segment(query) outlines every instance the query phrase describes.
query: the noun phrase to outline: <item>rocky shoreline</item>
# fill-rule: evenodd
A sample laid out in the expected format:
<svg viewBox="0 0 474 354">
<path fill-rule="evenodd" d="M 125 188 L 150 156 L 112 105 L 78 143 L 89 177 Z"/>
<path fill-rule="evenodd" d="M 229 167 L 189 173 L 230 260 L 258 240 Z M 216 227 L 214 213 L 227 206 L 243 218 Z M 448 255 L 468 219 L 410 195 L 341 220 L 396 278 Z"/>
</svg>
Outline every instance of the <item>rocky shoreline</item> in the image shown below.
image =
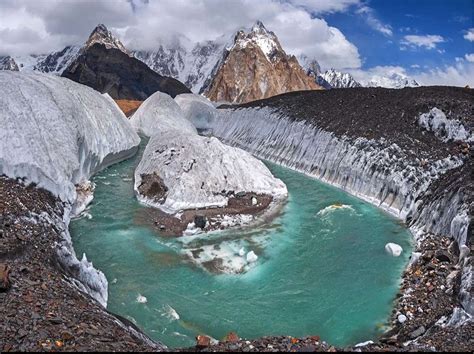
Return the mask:
<svg viewBox="0 0 474 354">
<path fill-rule="evenodd" d="M 65 205 L 44 190 L 31 186 L 25 187 L 19 182 L 0 176 L 0 266 L 4 265 L 10 270 L 7 276 L 9 286 L 1 287 L 0 292 L 0 352 L 21 351 L 152 351 L 163 350 L 163 346 L 150 340 L 130 323 L 108 312 L 97 302 L 88 295 L 80 291 L 72 279 L 62 271 L 57 250 L 62 241 L 61 230 L 51 221 L 63 214 Z"/>
</svg>

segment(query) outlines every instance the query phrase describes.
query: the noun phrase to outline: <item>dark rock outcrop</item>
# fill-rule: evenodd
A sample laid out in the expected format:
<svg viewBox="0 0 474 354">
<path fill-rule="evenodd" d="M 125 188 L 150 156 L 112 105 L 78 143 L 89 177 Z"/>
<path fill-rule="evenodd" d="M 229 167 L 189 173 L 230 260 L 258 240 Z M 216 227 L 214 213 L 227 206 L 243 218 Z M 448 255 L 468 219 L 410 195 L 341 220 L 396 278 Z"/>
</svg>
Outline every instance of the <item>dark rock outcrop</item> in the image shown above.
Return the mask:
<svg viewBox="0 0 474 354">
<path fill-rule="evenodd" d="M 162 76 L 153 71 L 145 64 L 137 59 L 131 57 L 119 49 L 109 48 L 102 44 L 97 43 L 85 49 L 77 59 L 63 72 L 62 76 L 77 82 L 91 87 L 103 93 L 107 93 L 115 99 L 144 100 L 157 91 L 166 93 L 173 97 L 182 93 L 189 93 L 190 91 L 186 86 L 177 80 L 172 78 Z"/>
</svg>

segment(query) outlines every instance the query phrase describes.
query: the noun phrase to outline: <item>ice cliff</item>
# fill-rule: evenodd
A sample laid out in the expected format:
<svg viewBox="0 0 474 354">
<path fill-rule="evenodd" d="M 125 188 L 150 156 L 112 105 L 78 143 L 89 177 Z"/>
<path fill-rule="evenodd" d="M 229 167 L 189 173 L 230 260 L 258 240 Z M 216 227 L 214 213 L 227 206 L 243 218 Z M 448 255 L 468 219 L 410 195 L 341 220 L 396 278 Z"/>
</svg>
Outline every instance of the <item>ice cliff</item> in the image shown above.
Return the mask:
<svg viewBox="0 0 474 354">
<path fill-rule="evenodd" d="M 162 93 L 156 93 L 141 105 L 132 118 L 132 124 L 141 132 L 151 137 L 140 163 L 135 172 L 135 190 L 142 201 L 170 213 L 175 213 L 179 210 L 227 205 L 228 192 L 250 192 L 270 195 L 276 198 L 285 198 L 287 193 L 286 187 L 280 180 L 275 178 L 264 164 L 243 150 L 225 145 L 215 138 L 199 136 L 190 121 L 200 121 L 201 110 L 196 110 L 194 115 L 191 107 L 205 105 L 199 97 L 193 99 L 191 95 L 177 100 L 184 107 L 184 111 L 172 98 Z M 154 193 L 145 193 L 141 186 L 149 181 Z"/>
<path fill-rule="evenodd" d="M 130 156 L 135 152 L 140 141 L 139 137 L 112 99 L 89 88 L 66 79 L 44 74 L 0 72 L 0 173 L 12 178 L 22 178 L 28 183 L 33 183 L 51 192 L 65 202 L 65 214 L 57 220 L 49 220 L 61 231 L 63 240 L 56 248 L 64 271 L 75 279 L 78 286 L 105 306 L 107 302 L 107 281 L 104 275 L 90 264 L 84 256 L 81 262 L 76 257 L 67 227 L 76 198 L 76 185 L 85 184 L 94 173 L 110 164 Z"/>
<path fill-rule="evenodd" d="M 44 188 L 65 201 L 73 203 L 77 197 L 75 185 L 86 181 L 97 171 L 113 162 L 131 155 L 139 144 L 139 138 L 123 114 L 110 97 L 98 93 L 94 90 L 66 79 L 44 74 L 0 72 L 0 99 L 0 173 L 12 178 L 23 178 Z"/>
</svg>

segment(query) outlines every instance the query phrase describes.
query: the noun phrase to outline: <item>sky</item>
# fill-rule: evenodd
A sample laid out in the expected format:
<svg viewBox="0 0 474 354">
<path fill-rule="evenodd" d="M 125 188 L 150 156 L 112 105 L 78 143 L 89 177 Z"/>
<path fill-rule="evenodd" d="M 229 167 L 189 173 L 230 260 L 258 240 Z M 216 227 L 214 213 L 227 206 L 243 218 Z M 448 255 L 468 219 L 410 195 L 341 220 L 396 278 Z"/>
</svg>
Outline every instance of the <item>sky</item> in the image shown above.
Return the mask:
<svg viewBox="0 0 474 354">
<path fill-rule="evenodd" d="M 0 55 L 42 54 L 61 49 L 70 44 L 82 44 L 96 25 L 102 22 L 117 35 L 129 49 L 155 49 L 160 43 L 171 41 L 178 37 L 184 38 L 191 43 L 230 35 L 240 28 L 251 26 L 257 20 L 261 20 L 269 30 L 275 32 L 287 53 L 298 55 L 303 54 L 318 61 L 324 69 L 334 68 L 350 72 L 358 80 L 365 81 L 372 76 L 396 73 L 408 75 L 424 85 L 438 85 L 474 86 L 474 26 L 473 22 L 474 0 L 250 0 L 0 0 Z"/>
</svg>

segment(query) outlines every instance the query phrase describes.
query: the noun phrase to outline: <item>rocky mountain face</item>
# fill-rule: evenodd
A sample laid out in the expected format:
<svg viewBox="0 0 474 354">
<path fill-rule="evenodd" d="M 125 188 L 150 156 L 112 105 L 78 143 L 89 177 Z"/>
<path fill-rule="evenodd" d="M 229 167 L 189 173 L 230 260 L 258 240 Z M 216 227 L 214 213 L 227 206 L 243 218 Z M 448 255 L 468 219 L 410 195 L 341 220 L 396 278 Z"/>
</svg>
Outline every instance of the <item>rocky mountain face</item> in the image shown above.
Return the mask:
<svg viewBox="0 0 474 354">
<path fill-rule="evenodd" d="M 96 42 L 89 47 L 85 47 L 81 52 L 80 56 L 63 72 L 62 76 L 91 87 L 103 93 L 108 93 L 113 99 L 144 100 L 156 91 L 164 92 L 174 97 L 179 94 L 184 93 L 189 93 L 190 91 L 186 86 L 177 80 L 159 75 L 142 62 L 119 49 L 115 48 L 109 48 L 104 44 Z"/>
<path fill-rule="evenodd" d="M 0 70 L 6 70 L 15 71 L 19 71 L 19 68 L 17 64 L 14 59 L 10 56 L 0 56 Z"/>
<path fill-rule="evenodd" d="M 242 103 L 265 98 L 287 92 L 305 90 L 322 89 L 315 82 L 313 78 L 309 77 L 300 65 L 296 57 L 287 55 L 281 46 L 275 34 L 267 30 L 261 22 L 257 22 L 252 28 L 250 32 L 240 31 L 236 34 L 233 45 L 225 54 L 225 59 L 215 73 L 210 84 L 204 93 L 208 98 L 214 101 L 222 101 L 236 103 Z"/>
</svg>

